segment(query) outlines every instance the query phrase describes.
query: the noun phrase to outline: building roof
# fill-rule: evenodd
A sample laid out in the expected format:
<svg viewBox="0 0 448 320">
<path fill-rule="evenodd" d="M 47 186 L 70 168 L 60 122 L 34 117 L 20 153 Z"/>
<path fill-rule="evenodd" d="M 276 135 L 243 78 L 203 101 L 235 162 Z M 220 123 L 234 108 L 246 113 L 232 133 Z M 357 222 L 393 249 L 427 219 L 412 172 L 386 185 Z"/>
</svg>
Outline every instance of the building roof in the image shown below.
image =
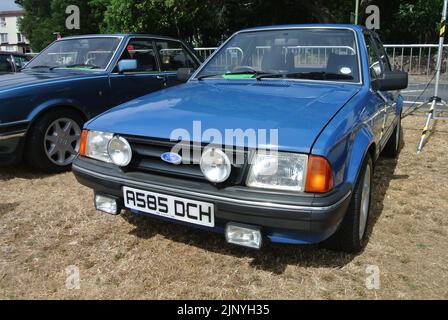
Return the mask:
<svg viewBox="0 0 448 320">
<path fill-rule="evenodd" d="M 24 15 L 23 11 L 0 11 L 0 16 L 5 17 L 15 17 L 22 16 Z"/>
</svg>

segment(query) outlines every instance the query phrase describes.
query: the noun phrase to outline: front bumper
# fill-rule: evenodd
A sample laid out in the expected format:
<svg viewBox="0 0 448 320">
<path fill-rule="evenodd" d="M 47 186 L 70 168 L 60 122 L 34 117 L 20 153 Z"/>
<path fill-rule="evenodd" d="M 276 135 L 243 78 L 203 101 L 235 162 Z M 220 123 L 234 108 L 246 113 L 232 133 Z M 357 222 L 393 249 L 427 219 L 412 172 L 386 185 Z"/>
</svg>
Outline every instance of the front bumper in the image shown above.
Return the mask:
<svg viewBox="0 0 448 320">
<path fill-rule="evenodd" d="M 87 158 L 79 157 L 74 162 L 72 169 L 78 181 L 82 184 L 93 189 L 98 193 L 114 196 L 123 204 L 122 186 L 126 186 L 148 191 L 214 203 L 215 207 L 215 228 L 207 230 L 223 233 L 227 222 L 233 222 L 256 226 L 261 228 L 263 235 L 273 242 L 300 244 L 319 243 L 331 236 L 337 229 L 347 210 L 351 196 L 351 185 L 343 185 L 329 194 L 324 195 L 314 194 L 298 194 L 291 192 L 282 192 L 254 189 L 238 186 L 227 187 L 220 189 L 208 183 L 138 172 L 125 172 L 116 166 Z"/>
<path fill-rule="evenodd" d="M 0 127 L 0 165 L 8 165 L 13 164 L 19 161 L 22 157 L 24 145 L 24 140 L 28 126 L 29 122 L 19 122 L 15 123 L 1 124 Z"/>
</svg>

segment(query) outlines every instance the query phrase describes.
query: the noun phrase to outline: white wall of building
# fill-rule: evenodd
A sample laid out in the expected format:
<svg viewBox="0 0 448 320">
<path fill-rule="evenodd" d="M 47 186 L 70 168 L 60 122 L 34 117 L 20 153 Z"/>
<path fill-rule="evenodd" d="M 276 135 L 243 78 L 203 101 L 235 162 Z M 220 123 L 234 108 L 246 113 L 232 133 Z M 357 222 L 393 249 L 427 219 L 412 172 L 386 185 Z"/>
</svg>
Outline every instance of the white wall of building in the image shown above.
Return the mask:
<svg viewBox="0 0 448 320">
<path fill-rule="evenodd" d="M 0 12 L 0 51 L 16 51 L 23 52 L 29 50 L 29 43 L 20 32 L 18 28 L 18 22 L 20 18 L 19 14 L 12 16 L 12 14 L 8 12 Z"/>
</svg>

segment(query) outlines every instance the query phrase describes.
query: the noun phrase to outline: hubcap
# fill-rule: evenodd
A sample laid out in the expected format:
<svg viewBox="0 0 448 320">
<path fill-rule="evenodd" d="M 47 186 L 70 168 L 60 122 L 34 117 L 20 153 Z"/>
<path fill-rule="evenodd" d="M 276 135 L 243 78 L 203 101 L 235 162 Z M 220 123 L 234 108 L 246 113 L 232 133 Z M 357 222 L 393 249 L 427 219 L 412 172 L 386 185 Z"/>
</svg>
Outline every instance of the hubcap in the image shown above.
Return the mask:
<svg viewBox="0 0 448 320">
<path fill-rule="evenodd" d="M 78 124 L 74 120 L 67 118 L 61 118 L 53 122 L 48 128 L 45 134 L 44 143 L 44 149 L 49 160 L 53 163 L 59 166 L 64 166 L 68 165 L 73 161 L 79 150 L 79 139 L 81 134 L 81 130 Z"/>
<path fill-rule="evenodd" d="M 366 168 L 366 170 L 363 181 L 363 185 L 362 189 L 360 214 L 359 231 L 359 239 L 362 239 L 364 235 L 366 228 L 369 210 L 370 200 L 371 177 L 371 169 L 369 164 Z"/>
</svg>

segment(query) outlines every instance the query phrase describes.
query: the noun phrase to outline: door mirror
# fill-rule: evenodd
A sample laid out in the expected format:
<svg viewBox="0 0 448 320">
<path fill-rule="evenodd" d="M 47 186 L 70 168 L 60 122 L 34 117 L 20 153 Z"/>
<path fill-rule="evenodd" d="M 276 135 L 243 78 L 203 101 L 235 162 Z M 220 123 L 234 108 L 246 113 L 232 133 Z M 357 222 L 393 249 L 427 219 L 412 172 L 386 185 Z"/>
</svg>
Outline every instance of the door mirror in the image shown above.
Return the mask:
<svg viewBox="0 0 448 320">
<path fill-rule="evenodd" d="M 404 89 L 408 87 L 408 73 L 400 71 L 387 71 L 389 72 L 384 72 L 383 77 L 379 79 L 372 80 L 372 88 L 377 91 L 388 91 L 399 90 Z"/>
<path fill-rule="evenodd" d="M 186 82 L 190 77 L 194 71 L 194 69 L 190 68 L 181 68 L 177 70 L 177 80 L 181 81 L 182 82 Z"/>
<path fill-rule="evenodd" d="M 134 71 L 138 69 L 138 65 L 137 60 L 133 59 L 123 59 L 118 62 L 118 72 L 121 73 L 125 72 L 126 71 Z"/>
</svg>

